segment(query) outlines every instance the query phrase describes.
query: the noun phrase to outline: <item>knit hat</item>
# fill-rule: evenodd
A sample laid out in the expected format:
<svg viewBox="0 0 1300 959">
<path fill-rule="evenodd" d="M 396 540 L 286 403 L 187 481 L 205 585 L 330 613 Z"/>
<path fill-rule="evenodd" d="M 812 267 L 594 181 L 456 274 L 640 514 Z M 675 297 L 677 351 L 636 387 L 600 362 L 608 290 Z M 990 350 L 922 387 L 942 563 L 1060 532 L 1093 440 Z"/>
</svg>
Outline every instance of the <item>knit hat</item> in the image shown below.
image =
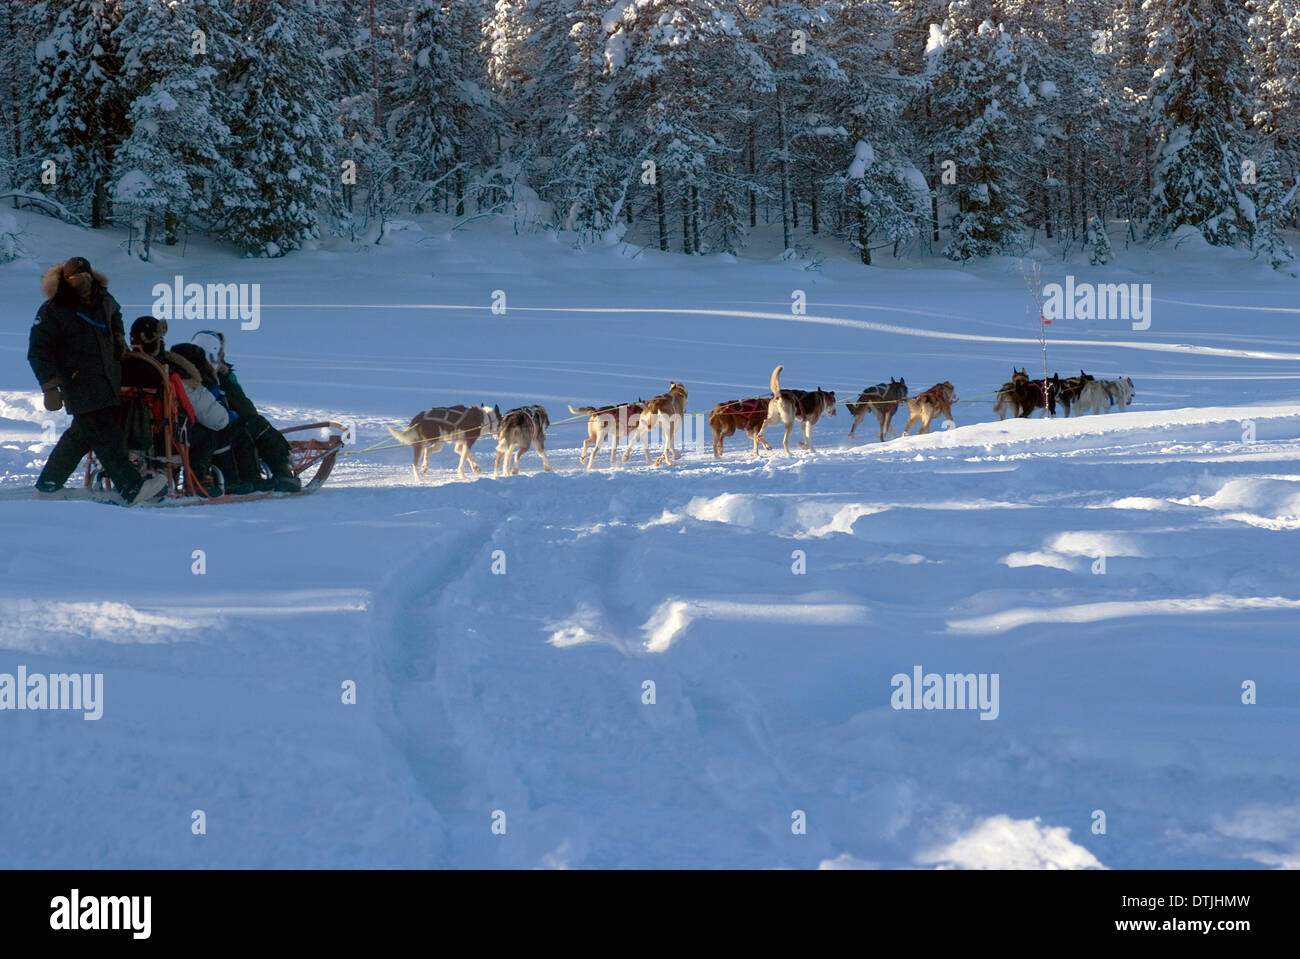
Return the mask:
<svg viewBox="0 0 1300 959">
<path fill-rule="evenodd" d="M 163 346 L 163 338 L 167 330 L 167 323 L 152 316 L 148 315 L 139 317 L 134 321 L 130 331 L 130 338 L 132 346 L 137 346 L 144 352 L 152 355 L 162 350 Z"/>
<path fill-rule="evenodd" d="M 65 277 L 70 277 L 81 273 L 94 274 L 91 265 L 87 259 L 83 257 L 72 257 L 63 264 L 63 273 Z"/>
</svg>

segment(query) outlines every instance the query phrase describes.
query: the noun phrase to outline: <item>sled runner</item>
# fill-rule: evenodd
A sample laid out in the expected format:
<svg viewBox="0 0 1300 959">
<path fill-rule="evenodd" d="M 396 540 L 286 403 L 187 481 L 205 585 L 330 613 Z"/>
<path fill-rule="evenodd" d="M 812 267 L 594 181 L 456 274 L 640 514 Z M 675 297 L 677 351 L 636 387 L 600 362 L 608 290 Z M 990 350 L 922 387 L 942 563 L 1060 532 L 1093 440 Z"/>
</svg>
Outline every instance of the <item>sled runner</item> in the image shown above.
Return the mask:
<svg viewBox="0 0 1300 959">
<path fill-rule="evenodd" d="M 289 441 L 291 471 L 302 482 L 302 490 L 277 493 L 266 491 L 227 495 L 221 470 L 213 464 L 208 477 L 200 477 L 190 464 L 189 423 L 166 367 L 145 353 L 131 351 L 123 355 L 120 415 L 131 460 L 141 472 L 161 472 L 167 477 L 167 500 L 194 497 L 196 502 L 230 502 L 311 493 L 324 484 L 344 443 L 345 426 L 329 420 L 280 429 Z M 84 487 L 95 494 L 106 494 L 112 485 L 92 453 L 87 455 Z M 326 437 L 302 435 L 329 431 Z"/>
</svg>

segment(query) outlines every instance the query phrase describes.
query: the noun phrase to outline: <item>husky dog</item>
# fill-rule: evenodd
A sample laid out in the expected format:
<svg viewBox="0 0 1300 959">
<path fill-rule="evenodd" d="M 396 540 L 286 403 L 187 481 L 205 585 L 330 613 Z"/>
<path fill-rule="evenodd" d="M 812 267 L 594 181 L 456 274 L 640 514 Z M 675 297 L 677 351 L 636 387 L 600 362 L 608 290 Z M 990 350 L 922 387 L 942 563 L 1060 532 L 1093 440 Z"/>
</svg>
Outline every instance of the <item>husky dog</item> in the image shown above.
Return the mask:
<svg viewBox="0 0 1300 959">
<path fill-rule="evenodd" d="M 428 472 L 429 453 L 439 451 L 446 442 L 453 442 L 453 448 L 460 456 L 458 475 L 463 478 L 466 460 L 477 474 L 483 472 L 470 451 L 479 436 L 496 434 L 501 422 L 499 406 L 458 406 L 431 408 L 416 415 L 405 430 L 388 429 L 395 439 L 413 447 L 413 471 L 417 481 Z"/>
<path fill-rule="evenodd" d="M 1058 398 L 1064 409 L 1064 413 L 1066 417 L 1070 416 L 1072 404 L 1077 400 L 1086 384 L 1094 381 L 1094 378 L 1081 370 L 1079 377 L 1071 377 L 1065 380 L 1059 380 L 1059 374 L 1056 378 L 1060 384 Z"/>
<path fill-rule="evenodd" d="M 769 396 L 718 403 L 710 413 L 709 424 L 713 432 L 713 448 L 715 457 L 721 457 L 723 450 L 723 440 L 742 429 L 754 444 L 754 456 L 758 458 L 760 442 L 768 451 L 773 450 L 764 435 L 770 403 Z"/>
<path fill-rule="evenodd" d="M 905 399 L 909 412 L 909 417 L 902 436 L 908 435 L 914 423 L 920 423 L 918 434 L 928 433 L 930 423 L 935 416 L 941 414 L 947 419 L 954 420 L 950 406 L 956 400 L 954 388 L 950 382 L 945 381 L 934 386 L 912 398 Z"/>
<path fill-rule="evenodd" d="M 1104 405 L 1106 412 L 1116 405 L 1122 410 L 1131 403 L 1135 393 L 1131 378 L 1126 377 L 1118 380 L 1092 380 L 1084 385 L 1077 402 L 1079 408 L 1088 407 L 1088 411 L 1093 414 L 1100 413 Z"/>
<path fill-rule="evenodd" d="M 851 441 L 856 431 L 868 412 L 875 412 L 879 425 L 879 440 L 883 442 L 887 432 L 893 435 L 897 435 L 892 427 L 892 419 L 901 401 L 907 397 L 908 390 L 904 380 L 894 380 L 891 376 L 891 381 L 887 384 L 883 382 L 863 390 L 856 403 L 850 402 L 846 404 L 854 418 L 848 437 Z"/>
<path fill-rule="evenodd" d="M 1056 401 L 1061 389 L 1061 380 L 1056 375 L 1045 381 L 1041 379 L 1030 379 L 1024 369 L 1018 370 L 1013 369 L 1013 376 L 1011 380 L 1003 384 L 994 405 L 994 410 L 1003 421 L 1009 413 L 1015 417 L 1028 418 L 1036 409 L 1044 408 L 1054 416 L 1056 411 Z"/>
<path fill-rule="evenodd" d="M 656 425 L 661 427 L 664 439 L 664 451 L 654 462 L 655 467 L 662 464 L 675 465 L 675 460 L 681 459 L 682 453 L 674 448 L 674 440 L 686 409 L 687 389 L 682 383 L 672 382 L 668 391 L 652 398 L 644 404 L 635 428 L 636 439 L 639 439 L 646 456 L 647 464 L 651 463 L 647 437 Z M 623 454 L 623 462 L 627 462 L 634 445 L 630 439 Z"/>
<path fill-rule="evenodd" d="M 504 456 L 506 470 L 511 476 L 519 473 L 519 458 L 535 444 L 543 463 L 543 471 L 551 471 L 545 448 L 545 431 L 550 425 L 546 410 L 540 404 L 511 410 L 502 416 L 497 434 L 497 449 L 494 464 L 493 476 L 497 477 Z M 513 455 L 513 467 L 510 461 Z"/>
<path fill-rule="evenodd" d="M 802 422 L 804 438 L 798 445 L 815 453 L 811 438 L 813 427 L 823 415 L 836 416 L 836 401 L 834 392 L 819 389 L 812 391 L 781 389 L 780 376 L 784 365 L 778 365 L 773 371 L 770 382 L 772 397 L 769 403 L 768 422 L 779 420 L 784 424 L 783 447 L 787 455 L 793 456 L 788 442 L 795 422 Z"/>
<path fill-rule="evenodd" d="M 575 415 L 587 415 L 588 436 L 584 441 L 580 455 L 580 461 L 588 471 L 593 470 L 596 455 L 607 436 L 612 440 L 610 459 L 611 468 L 615 466 L 618 447 L 636 427 L 646 402 L 640 399 L 636 402 L 602 407 L 567 407 Z M 590 447 L 590 458 L 587 452 Z"/>
</svg>

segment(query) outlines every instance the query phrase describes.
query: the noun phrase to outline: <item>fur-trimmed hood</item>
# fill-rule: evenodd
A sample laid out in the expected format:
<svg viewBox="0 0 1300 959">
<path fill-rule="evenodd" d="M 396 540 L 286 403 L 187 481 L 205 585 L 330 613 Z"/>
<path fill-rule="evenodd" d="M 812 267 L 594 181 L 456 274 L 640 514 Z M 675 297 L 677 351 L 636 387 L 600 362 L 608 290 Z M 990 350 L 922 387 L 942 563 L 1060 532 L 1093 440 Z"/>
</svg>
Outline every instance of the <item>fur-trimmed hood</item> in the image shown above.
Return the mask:
<svg viewBox="0 0 1300 959">
<path fill-rule="evenodd" d="M 52 299 L 59 293 L 61 285 L 67 287 L 63 282 L 63 270 L 64 264 L 57 264 L 48 268 L 42 278 L 41 285 L 42 293 L 47 301 Z M 93 278 L 100 287 L 106 289 L 108 285 L 108 279 L 100 272 L 92 268 L 91 273 Z"/>
<path fill-rule="evenodd" d="M 191 362 L 181 355 L 173 351 L 166 351 L 164 361 L 178 373 L 187 387 L 197 387 L 203 385 L 202 377 L 199 371 Z"/>
</svg>

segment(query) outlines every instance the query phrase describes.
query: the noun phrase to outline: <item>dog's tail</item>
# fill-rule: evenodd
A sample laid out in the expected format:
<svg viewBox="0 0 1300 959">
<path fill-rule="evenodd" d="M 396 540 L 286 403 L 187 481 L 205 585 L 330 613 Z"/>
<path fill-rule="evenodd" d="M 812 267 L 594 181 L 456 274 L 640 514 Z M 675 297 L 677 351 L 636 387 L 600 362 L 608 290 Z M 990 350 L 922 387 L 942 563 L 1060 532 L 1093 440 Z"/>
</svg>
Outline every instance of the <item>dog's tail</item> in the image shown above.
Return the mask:
<svg viewBox="0 0 1300 959">
<path fill-rule="evenodd" d="M 576 408 L 572 405 L 568 405 L 568 408 L 573 415 L 590 415 L 596 412 L 595 407 L 582 407 Z"/>
<path fill-rule="evenodd" d="M 387 428 L 391 435 L 398 441 L 406 445 L 413 445 L 419 438 L 418 428 L 414 427 L 409 427 L 403 430 L 397 430 L 387 426 Z"/>
<path fill-rule="evenodd" d="M 770 383 L 773 399 L 780 399 L 781 395 L 780 380 L 780 375 L 783 370 L 783 365 L 778 365 L 772 372 Z"/>
</svg>

